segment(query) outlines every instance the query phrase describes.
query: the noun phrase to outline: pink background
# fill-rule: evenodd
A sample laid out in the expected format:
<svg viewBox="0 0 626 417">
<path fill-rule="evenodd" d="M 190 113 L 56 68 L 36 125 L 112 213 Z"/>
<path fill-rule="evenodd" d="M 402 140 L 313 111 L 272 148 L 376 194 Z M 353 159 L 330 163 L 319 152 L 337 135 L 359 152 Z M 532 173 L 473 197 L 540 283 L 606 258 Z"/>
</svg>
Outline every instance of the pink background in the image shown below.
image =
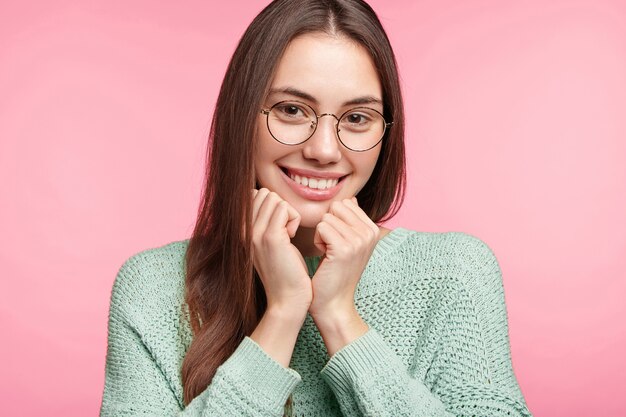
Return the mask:
<svg viewBox="0 0 626 417">
<path fill-rule="evenodd" d="M 424 231 L 463 231 L 480 237 L 494 250 L 504 274 L 514 369 L 532 412 L 537 416 L 625 416 L 626 281 L 626 1 L 556 0 L 372 1 L 390 35 L 399 61 L 408 117 L 409 194 L 402 211 L 391 224 Z M 0 416 L 79 416 L 97 415 L 103 389 L 109 295 L 114 278 L 124 259 L 144 249 L 187 238 L 192 229 L 201 186 L 205 144 L 214 102 L 228 60 L 241 33 L 266 1 L 185 2 L 183 7 L 167 1 L 110 1 L 2 2 L 0 12 Z"/>
</svg>

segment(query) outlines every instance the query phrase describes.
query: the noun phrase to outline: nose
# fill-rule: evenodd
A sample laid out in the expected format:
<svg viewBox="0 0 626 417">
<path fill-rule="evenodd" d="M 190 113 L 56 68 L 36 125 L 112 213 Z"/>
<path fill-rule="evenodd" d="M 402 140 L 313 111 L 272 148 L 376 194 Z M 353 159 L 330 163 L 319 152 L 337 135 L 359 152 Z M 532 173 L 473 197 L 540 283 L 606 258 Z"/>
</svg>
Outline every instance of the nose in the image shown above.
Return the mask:
<svg viewBox="0 0 626 417">
<path fill-rule="evenodd" d="M 303 156 L 307 159 L 316 160 L 321 164 L 329 164 L 338 162 L 342 156 L 336 126 L 338 122 L 335 116 L 331 114 L 324 114 L 318 117 L 317 127 L 313 135 L 304 143 Z M 332 116 L 325 118 L 328 120 L 324 120 L 325 116 Z"/>
</svg>

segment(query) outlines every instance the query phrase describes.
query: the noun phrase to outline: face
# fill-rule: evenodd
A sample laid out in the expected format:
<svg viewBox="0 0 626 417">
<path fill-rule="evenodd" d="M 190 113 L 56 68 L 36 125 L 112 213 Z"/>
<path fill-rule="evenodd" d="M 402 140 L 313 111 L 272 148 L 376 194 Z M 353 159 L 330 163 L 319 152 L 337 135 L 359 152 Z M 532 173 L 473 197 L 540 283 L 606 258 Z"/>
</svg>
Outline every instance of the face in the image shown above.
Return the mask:
<svg viewBox="0 0 626 417">
<path fill-rule="evenodd" d="M 294 207 L 302 216 L 300 227 L 314 228 L 329 210 L 331 202 L 353 197 L 361 190 L 370 177 L 381 150 L 381 142 L 369 151 L 355 152 L 343 146 L 337 136 L 336 119 L 331 116 L 321 117 L 314 134 L 305 142 L 298 145 L 285 145 L 275 140 L 268 130 L 266 116 L 260 112 L 257 123 L 257 150 L 254 157 L 256 178 L 259 185 L 275 192 Z M 303 35 L 291 41 L 280 60 L 270 87 L 270 92 L 264 103 L 264 109 L 268 109 L 281 100 L 295 100 L 308 104 L 317 114 L 332 113 L 338 117 L 346 111 L 357 106 L 365 106 L 383 113 L 382 88 L 372 60 L 368 53 L 362 46 L 346 38 L 314 33 Z M 318 188 L 323 180 L 327 183 L 323 189 Z"/>
</svg>

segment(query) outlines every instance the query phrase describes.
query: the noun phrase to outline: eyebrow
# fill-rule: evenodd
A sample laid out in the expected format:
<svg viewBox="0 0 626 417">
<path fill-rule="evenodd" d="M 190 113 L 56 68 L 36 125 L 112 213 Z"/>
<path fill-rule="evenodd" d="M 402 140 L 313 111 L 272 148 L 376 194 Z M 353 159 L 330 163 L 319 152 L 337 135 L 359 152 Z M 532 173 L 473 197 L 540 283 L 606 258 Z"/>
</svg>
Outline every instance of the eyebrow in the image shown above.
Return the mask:
<svg viewBox="0 0 626 417">
<path fill-rule="evenodd" d="M 270 95 L 281 93 L 293 96 L 313 102 L 315 104 L 319 104 L 316 98 L 311 95 L 307 93 L 292 87 L 283 87 L 285 88 L 270 89 L 269 94 Z M 383 104 L 382 100 L 376 97 L 370 95 L 366 95 L 352 99 L 343 103 L 342 106 L 354 105 L 369 104 L 378 104 L 382 106 Z"/>
</svg>

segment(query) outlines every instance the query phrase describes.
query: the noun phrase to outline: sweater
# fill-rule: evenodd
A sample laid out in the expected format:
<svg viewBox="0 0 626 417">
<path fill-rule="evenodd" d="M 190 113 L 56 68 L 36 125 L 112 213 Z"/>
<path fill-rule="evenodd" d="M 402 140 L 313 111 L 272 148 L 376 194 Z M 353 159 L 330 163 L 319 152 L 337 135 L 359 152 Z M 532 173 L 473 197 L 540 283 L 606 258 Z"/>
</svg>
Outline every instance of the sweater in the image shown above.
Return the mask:
<svg viewBox="0 0 626 417">
<path fill-rule="evenodd" d="M 431 233 L 395 228 L 377 243 L 355 291 L 355 307 L 369 327 L 368 331 L 329 357 L 319 331 L 308 313 L 299 333 L 289 367 L 285 368 L 271 357 L 251 337 L 245 336 L 234 352 L 217 370 L 210 385 L 185 407 L 180 369 L 193 335 L 183 310 L 185 281 L 184 258 L 188 241 L 178 241 L 131 256 L 120 268 L 112 288 L 110 304 L 104 390 L 100 412 L 102 416 L 292 416 L 398 417 L 405 416 L 531 416 L 512 369 L 505 301 L 500 267 L 491 249 L 480 239 L 462 232 Z M 311 276 L 321 258 L 305 258 Z M 284 405 L 291 394 L 294 406 L 290 409 Z"/>
</svg>

